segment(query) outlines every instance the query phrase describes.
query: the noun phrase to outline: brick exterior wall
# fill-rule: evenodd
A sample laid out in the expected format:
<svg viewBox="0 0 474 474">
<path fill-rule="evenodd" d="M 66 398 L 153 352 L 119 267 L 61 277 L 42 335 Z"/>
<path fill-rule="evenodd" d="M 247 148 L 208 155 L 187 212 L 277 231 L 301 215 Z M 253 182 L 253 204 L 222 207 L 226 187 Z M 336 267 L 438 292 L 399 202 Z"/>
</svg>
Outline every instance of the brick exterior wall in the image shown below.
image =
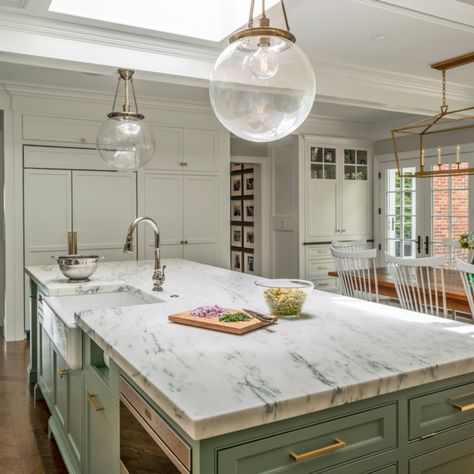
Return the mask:
<svg viewBox="0 0 474 474">
<path fill-rule="evenodd" d="M 432 192 L 433 231 L 433 255 L 443 255 L 443 251 L 442 240 L 458 240 L 460 234 L 470 231 L 469 226 L 468 181 L 468 176 L 463 176 L 439 177 L 432 179 L 433 193 Z M 468 164 L 462 164 L 463 168 Z"/>
</svg>

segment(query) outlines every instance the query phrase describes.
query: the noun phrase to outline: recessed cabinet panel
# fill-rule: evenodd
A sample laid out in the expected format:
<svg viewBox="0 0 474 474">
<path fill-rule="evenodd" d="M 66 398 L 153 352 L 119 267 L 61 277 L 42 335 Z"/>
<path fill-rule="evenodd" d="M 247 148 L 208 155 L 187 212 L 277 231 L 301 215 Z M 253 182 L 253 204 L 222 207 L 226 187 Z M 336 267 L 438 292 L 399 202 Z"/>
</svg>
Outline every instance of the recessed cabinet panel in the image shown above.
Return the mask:
<svg viewBox="0 0 474 474">
<path fill-rule="evenodd" d="M 51 263 L 51 254 L 68 254 L 68 234 L 72 226 L 71 201 L 71 172 L 66 170 L 50 170 L 33 169 L 24 171 L 24 214 L 25 236 L 25 265 L 42 265 Z"/>
<path fill-rule="evenodd" d="M 152 126 L 152 128 L 156 142 L 156 146 L 155 153 L 152 159 L 145 167 L 145 169 L 154 170 L 178 170 L 183 168 L 182 149 L 182 129 L 178 128 Z"/>
<path fill-rule="evenodd" d="M 183 224 L 183 176 L 170 175 L 146 174 L 144 182 L 144 214 L 156 220 L 160 229 L 160 238 L 161 256 L 164 258 L 182 258 Z M 145 249 L 146 258 L 150 259 L 154 258 L 155 237 L 151 229 L 146 228 L 145 233 Z"/>
<path fill-rule="evenodd" d="M 183 162 L 186 163 L 184 169 L 191 171 L 215 171 L 217 168 L 218 135 L 216 131 L 195 129 L 185 129 L 183 133 Z"/>
<path fill-rule="evenodd" d="M 308 187 L 308 195 L 309 213 L 307 223 L 307 233 L 309 239 L 324 236 L 335 236 L 338 232 L 338 208 L 337 187 L 336 180 L 310 180 Z"/>
<path fill-rule="evenodd" d="M 132 255 L 123 253 L 122 249 L 127 228 L 136 216 L 136 173 L 128 173 L 85 171 L 73 171 L 73 230 L 77 232 L 78 252 L 92 253 L 105 256 L 110 260 L 124 260 L 136 258 L 136 252 Z"/>
<path fill-rule="evenodd" d="M 54 391 L 54 408 L 53 406 L 54 413 L 63 431 L 66 432 L 67 428 L 67 416 L 68 394 L 68 375 L 67 377 L 68 368 L 67 364 L 60 354 L 55 349 L 52 354 L 54 359 L 53 369 Z"/>
<path fill-rule="evenodd" d="M 23 115 L 23 140 L 48 141 L 55 141 L 69 143 L 95 144 L 98 131 L 103 122 L 84 119 L 61 117 L 51 117 L 40 115 Z"/>
<path fill-rule="evenodd" d="M 73 169 L 100 170 L 111 171 L 105 162 L 100 156 L 96 149 L 56 147 L 32 146 L 25 146 L 24 151 L 24 168 L 34 168 L 38 169 L 42 168 L 51 169 Z"/>
<path fill-rule="evenodd" d="M 213 265 L 216 260 L 216 251 L 218 228 L 218 183 L 216 177 L 184 176 L 184 203 L 183 212 L 185 252 L 189 259 Z M 189 246 L 193 246 L 192 250 Z"/>
<path fill-rule="evenodd" d="M 344 180 L 342 187 L 342 205 L 341 214 L 342 218 L 341 229 L 342 233 L 348 235 L 364 235 L 368 233 L 371 227 L 370 223 L 370 219 L 372 212 L 369 200 L 370 192 L 367 181 L 351 180 Z"/>
</svg>

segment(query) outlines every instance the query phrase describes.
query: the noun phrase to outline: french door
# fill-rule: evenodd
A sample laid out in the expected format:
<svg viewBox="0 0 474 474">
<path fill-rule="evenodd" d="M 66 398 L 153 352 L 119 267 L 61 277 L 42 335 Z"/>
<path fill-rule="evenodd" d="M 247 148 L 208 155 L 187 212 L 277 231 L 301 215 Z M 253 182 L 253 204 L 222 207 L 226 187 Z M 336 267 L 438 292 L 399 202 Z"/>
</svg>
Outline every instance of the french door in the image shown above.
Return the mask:
<svg viewBox="0 0 474 474">
<path fill-rule="evenodd" d="M 445 177 L 423 178 L 399 178 L 396 164 L 391 161 L 380 164 L 379 230 L 380 234 L 381 250 L 395 256 L 414 258 L 443 255 L 443 240 L 459 240 L 460 234 L 471 231 L 471 227 L 474 223 L 474 193 L 468 190 L 474 183 L 473 177 L 465 175 Z M 415 171 L 418 165 L 418 159 L 403 160 L 403 174 Z M 474 153 L 462 153 L 460 168 L 474 166 Z M 443 156 L 443 169 L 457 167 L 454 155 Z M 429 169 L 438 169 L 436 157 L 427 157 L 425 166 Z"/>
</svg>

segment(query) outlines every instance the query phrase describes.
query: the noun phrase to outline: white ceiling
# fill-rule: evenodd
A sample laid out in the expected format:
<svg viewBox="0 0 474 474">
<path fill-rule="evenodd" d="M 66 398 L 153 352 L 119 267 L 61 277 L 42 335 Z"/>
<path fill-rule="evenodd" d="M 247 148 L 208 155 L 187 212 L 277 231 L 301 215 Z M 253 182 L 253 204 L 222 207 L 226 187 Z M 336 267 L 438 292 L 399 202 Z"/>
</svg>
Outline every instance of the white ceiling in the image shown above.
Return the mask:
<svg viewBox="0 0 474 474">
<path fill-rule="evenodd" d="M 390 120 L 401 112 L 416 114 L 431 113 L 438 108 L 440 99 L 440 73 L 428 67 L 431 63 L 474 50 L 474 2 L 450 0 L 290 0 L 286 4 L 291 26 L 299 45 L 311 59 L 318 83 L 318 92 L 315 110 L 320 115 L 340 116 L 345 119 L 370 123 Z M 122 17 L 106 21 L 57 13 L 48 11 L 51 0 L 0 0 L 0 81 L 39 82 L 44 84 L 106 91 L 114 81 L 116 67 L 131 67 L 137 69 L 140 91 L 144 96 L 156 95 L 157 87 L 163 95 L 178 96 L 185 100 L 207 101 L 207 82 L 214 60 L 227 42 L 215 43 L 230 24 L 222 24 L 222 30 L 216 23 L 217 8 L 211 15 L 213 1 L 222 6 L 235 25 L 244 23 L 242 5 L 249 6 L 250 0 L 154 0 L 137 0 L 129 5 L 141 12 L 140 5 L 166 5 L 159 18 L 147 11 L 148 22 L 143 29 Z M 448 99 L 456 106 L 472 102 L 474 95 L 474 64 L 448 72 Z M 183 18 L 192 20 L 200 27 L 193 33 L 198 37 L 190 38 L 189 30 L 175 33 L 161 21 L 169 14 L 182 12 Z M 282 15 L 278 4 L 269 10 L 273 25 L 282 26 Z M 78 8 L 89 4 L 90 0 L 55 0 Z M 204 8 L 190 11 L 185 8 L 191 1 L 194 6 L 202 3 Z M 104 74 L 100 76 L 75 75 L 76 71 Z M 20 65 L 40 68 L 22 72 Z M 179 17 L 171 15 L 174 25 Z M 107 4 L 93 0 L 97 6 Z M 383 34 L 385 39 L 373 39 Z"/>
</svg>

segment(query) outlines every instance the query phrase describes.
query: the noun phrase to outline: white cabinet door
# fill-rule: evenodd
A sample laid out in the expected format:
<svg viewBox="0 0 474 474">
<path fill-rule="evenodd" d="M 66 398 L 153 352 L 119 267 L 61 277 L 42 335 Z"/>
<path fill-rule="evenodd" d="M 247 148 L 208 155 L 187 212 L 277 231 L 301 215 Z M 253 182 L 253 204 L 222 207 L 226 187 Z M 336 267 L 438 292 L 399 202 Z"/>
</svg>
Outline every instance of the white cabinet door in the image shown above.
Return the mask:
<svg viewBox="0 0 474 474">
<path fill-rule="evenodd" d="M 171 127 L 153 126 L 152 130 L 154 134 L 156 142 L 156 146 L 155 153 L 152 159 L 145 167 L 145 169 L 152 170 L 178 170 L 182 169 L 182 129 Z"/>
<path fill-rule="evenodd" d="M 152 218 L 156 220 L 160 229 L 160 235 L 161 239 L 160 244 L 162 258 L 183 258 L 183 252 L 183 180 L 182 176 L 174 175 L 165 175 L 146 173 L 144 180 L 144 215 Z M 145 232 L 145 255 L 147 259 L 154 259 L 154 234 L 148 226 Z"/>
<path fill-rule="evenodd" d="M 217 178 L 205 176 L 185 176 L 184 179 L 184 239 L 186 243 L 184 246 L 184 258 L 206 264 L 214 265 L 216 262 L 218 227 L 218 183 Z"/>
<path fill-rule="evenodd" d="M 25 265 L 40 265 L 52 263 L 51 255 L 64 255 L 68 253 L 68 234 L 72 229 L 71 200 L 71 171 L 65 170 L 55 170 L 25 169 L 24 174 L 24 203 Z"/>
<path fill-rule="evenodd" d="M 358 236 L 370 235 L 372 210 L 369 199 L 370 195 L 370 189 L 367 181 L 349 181 L 343 180 L 342 191 L 341 231 L 342 235 L 349 237 Z"/>
<path fill-rule="evenodd" d="M 183 133 L 183 162 L 186 163 L 184 170 L 191 171 L 216 171 L 218 159 L 218 135 L 216 131 L 195 129 L 185 129 Z"/>
<path fill-rule="evenodd" d="M 136 217 L 136 173 L 103 172 L 99 171 L 73 171 L 73 230 L 77 232 L 78 252 L 102 255 L 109 260 L 124 260 L 136 258 L 136 254 L 124 254 L 122 250 L 128 226 Z"/>
</svg>

